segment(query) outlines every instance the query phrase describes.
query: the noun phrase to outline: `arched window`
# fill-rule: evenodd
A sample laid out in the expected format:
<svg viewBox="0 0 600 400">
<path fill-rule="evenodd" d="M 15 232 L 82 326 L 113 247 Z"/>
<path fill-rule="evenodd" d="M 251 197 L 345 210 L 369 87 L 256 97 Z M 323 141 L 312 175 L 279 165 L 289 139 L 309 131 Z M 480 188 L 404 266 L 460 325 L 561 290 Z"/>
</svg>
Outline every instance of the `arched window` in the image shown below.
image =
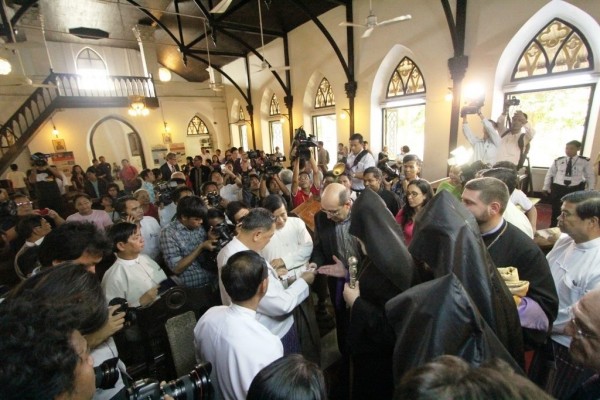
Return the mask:
<svg viewBox="0 0 600 400">
<path fill-rule="evenodd" d="M 403 57 L 394 70 L 388 82 L 386 96 L 387 100 L 383 109 L 383 146 L 387 146 L 390 159 L 398 156 L 401 152 L 401 146 L 408 145 L 412 153 L 417 154 L 422 158 L 424 153 L 425 111 L 425 100 L 426 88 L 424 78 L 418 66 L 408 57 Z"/>
<path fill-rule="evenodd" d="M 330 165 L 336 161 L 337 147 L 337 120 L 334 107 L 335 105 L 335 97 L 330 84 L 327 78 L 323 77 L 319 84 L 315 95 L 314 106 L 314 110 L 321 110 L 317 115 L 313 115 L 312 119 L 313 127 L 313 131 L 318 141 L 323 141 L 324 148 L 329 152 Z M 326 111 L 328 107 L 332 110 L 330 112 Z M 323 114 L 324 111 L 328 113 Z"/>
<path fill-rule="evenodd" d="M 273 95 L 270 102 L 270 104 L 269 115 L 272 116 L 281 115 L 279 103 L 276 95 L 274 93 Z"/>
<path fill-rule="evenodd" d="M 387 97 L 388 98 L 404 96 L 419 93 L 425 93 L 425 85 L 423 77 L 419 68 L 410 58 L 404 57 L 400 62 L 394 71 L 388 84 Z"/>
<path fill-rule="evenodd" d="M 514 69 L 512 80 L 548 75 L 579 70 L 590 70 L 593 63 L 589 44 L 583 35 L 572 25 L 560 19 L 556 18 L 539 31 L 524 50 Z"/>
<path fill-rule="evenodd" d="M 187 136 L 209 135 L 209 132 L 207 127 L 203 120 L 199 117 L 198 116 L 194 116 L 190 121 L 187 128 Z"/>
<path fill-rule="evenodd" d="M 108 89 L 107 79 L 108 73 L 106 64 L 99 54 L 95 51 L 88 47 L 86 47 L 79 52 L 76 58 L 76 66 L 79 77 L 79 84 L 80 88 L 86 90 L 104 90 Z"/>
<path fill-rule="evenodd" d="M 276 95 L 273 94 L 270 101 L 269 114 L 271 118 L 269 121 L 269 130 L 271 142 L 271 153 L 273 154 L 278 151 L 282 153 L 284 152 L 283 134 L 283 128 L 280 117 L 282 117 L 280 110 L 279 102 Z"/>
<path fill-rule="evenodd" d="M 521 110 L 528 115 L 528 120 L 535 132 L 528 155 L 529 165 L 536 167 L 549 167 L 555 158 L 564 155 L 565 144 L 572 140 L 578 140 L 585 144 L 589 113 L 595 85 L 589 78 L 589 71 L 593 69 L 593 53 L 584 34 L 573 25 L 555 17 L 540 30 L 535 35 L 524 48 L 512 71 L 510 87 L 505 90 L 506 99 L 514 97 L 520 102 L 509 107 L 509 117 L 517 110 Z M 507 131 L 508 127 L 508 123 L 498 128 L 501 134 Z"/>
<path fill-rule="evenodd" d="M 245 151 L 249 150 L 248 143 L 247 127 L 246 122 L 245 113 L 241 104 L 238 111 L 238 119 L 239 137 L 239 141 L 240 145 Z"/>
<path fill-rule="evenodd" d="M 326 78 L 323 78 L 320 83 L 315 96 L 315 109 L 335 106 L 335 100 L 334 95 L 329 82 Z"/>
</svg>

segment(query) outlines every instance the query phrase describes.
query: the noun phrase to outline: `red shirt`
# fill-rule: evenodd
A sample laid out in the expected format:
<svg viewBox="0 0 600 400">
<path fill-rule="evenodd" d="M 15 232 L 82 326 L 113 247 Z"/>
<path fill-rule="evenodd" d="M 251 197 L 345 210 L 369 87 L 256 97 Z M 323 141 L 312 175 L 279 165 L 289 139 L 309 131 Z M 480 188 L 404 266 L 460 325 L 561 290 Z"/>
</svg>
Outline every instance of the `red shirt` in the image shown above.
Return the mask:
<svg viewBox="0 0 600 400">
<path fill-rule="evenodd" d="M 297 207 L 309 199 L 310 197 L 315 196 L 319 196 L 320 192 L 319 188 L 318 190 L 314 185 L 311 185 L 310 192 L 307 194 L 303 191 L 299 189 L 292 199 L 293 207 L 295 208 Z"/>
</svg>

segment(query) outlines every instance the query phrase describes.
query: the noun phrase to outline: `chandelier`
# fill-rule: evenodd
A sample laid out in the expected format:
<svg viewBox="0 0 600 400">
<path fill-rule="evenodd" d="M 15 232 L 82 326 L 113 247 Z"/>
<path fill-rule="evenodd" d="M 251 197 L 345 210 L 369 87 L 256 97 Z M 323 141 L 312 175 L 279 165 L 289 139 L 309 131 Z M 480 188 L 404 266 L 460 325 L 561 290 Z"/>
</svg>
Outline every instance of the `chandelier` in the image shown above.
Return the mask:
<svg viewBox="0 0 600 400">
<path fill-rule="evenodd" d="M 130 106 L 128 110 L 129 115 L 134 116 L 145 116 L 149 115 L 149 109 L 145 106 L 144 96 L 130 96 Z"/>
</svg>

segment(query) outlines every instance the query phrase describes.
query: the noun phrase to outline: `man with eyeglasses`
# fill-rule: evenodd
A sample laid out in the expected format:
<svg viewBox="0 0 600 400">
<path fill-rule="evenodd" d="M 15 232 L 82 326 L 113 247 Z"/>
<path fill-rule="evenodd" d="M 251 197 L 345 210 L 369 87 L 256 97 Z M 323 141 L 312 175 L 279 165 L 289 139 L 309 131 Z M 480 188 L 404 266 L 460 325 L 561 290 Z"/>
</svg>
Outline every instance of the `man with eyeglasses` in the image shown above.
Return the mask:
<svg viewBox="0 0 600 400">
<path fill-rule="evenodd" d="M 321 211 L 315 215 L 314 247 L 310 263 L 317 267 L 321 268 L 341 263 L 347 270 L 349 257 L 355 256 L 360 262 L 361 254 L 357 240 L 349 234 L 350 217 L 352 202 L 349 191 L 341 183 L 331 183 L 324 190 L 321 199 Z M 330 297 L 335 312 L 338 344 L 339 349 L 342 354 L 346 354 L 346 336 L 348 321 L 346 305 L 342 296 L 345 278 L 327 277 Z"/>
<path fill-rule="evenodd" d="M 600 307 L 600 289 L 596 289 L 589 292 L 571 307 L 570 322 L 566 325 L 565 332 L 571 336 L 571 342 L 569 350 L 572 358 L 576 363 L 596 371 L 595 375 L 584 383 L 572 397 L 574 399 L 581 400 L 596 399 L 600 398 L 600 351 L 600 313 L 597 312 Z"/>
<path fill-rule="evenodd" d="M 557 220 L 562 233 L 547 257 L 557 290 L 559 301 L 558 316 L 553 324 L 551 338 L 545 352 L 538 354 L 532 366 L 532 379 L 549 393 L 558 398 L 568 398 L 586 380 L 596 372 L 576 364 L 569 354 L 569 347 L 573 342 L 569 334 L 573 334 L 571 311 L 579 307 L 574 305 L 587 293 L 600 286 L 600 193 L 595 191 L 579 191 L 565 195 L 562 199 L 561 213 Z"/>
</svg>

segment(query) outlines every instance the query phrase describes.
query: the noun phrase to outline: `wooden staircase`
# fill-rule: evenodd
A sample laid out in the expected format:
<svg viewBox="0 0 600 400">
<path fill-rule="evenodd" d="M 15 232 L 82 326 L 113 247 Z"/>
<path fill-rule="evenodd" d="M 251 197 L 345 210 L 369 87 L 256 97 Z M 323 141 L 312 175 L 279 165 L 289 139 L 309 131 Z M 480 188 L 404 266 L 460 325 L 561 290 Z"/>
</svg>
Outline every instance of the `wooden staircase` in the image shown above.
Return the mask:
<svg viewBox="0 0 600 400">
<path fill-rule="evenodd" d="M 116 76 L 110 76 L 99 78 L 87 78 L 76 74 L 52 73 L 44 80 L 43 85 L 35 90 L 6 122 L 0 128 L 0 171 L 6 170 L 33 138 L 37 131 L 56 110 L 64 108 L 88 108 L 129 107 L 131 96 L 143 96 L 147 108 L 157 108 L 159 105 L 152 77 Z"/>
</svg>

